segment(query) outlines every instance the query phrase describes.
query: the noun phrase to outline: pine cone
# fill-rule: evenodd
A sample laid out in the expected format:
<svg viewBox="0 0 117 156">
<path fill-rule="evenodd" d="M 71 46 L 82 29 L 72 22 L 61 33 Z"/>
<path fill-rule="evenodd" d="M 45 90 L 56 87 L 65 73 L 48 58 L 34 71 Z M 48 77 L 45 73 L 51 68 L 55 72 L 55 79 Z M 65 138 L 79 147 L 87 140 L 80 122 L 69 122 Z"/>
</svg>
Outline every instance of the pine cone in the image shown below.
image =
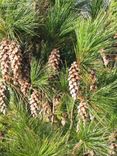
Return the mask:
<svg viewBox="0 0 117 156">
<path fill-rule="evenodd" d="M 95 91 L 97 88 L 97 81 L 96 74 L 95 70 L 91 70 L 90 77 L 91 75 L 91 80 L 90 91 Z"/>
<path fill-rule="evenodd" d="M 16 80 L 19 79 L 23 78 L 22 77 L 21 66 L 22 58 L 21 49 L 19 44 L 16 43 L 18 42 L 12 41 L 11 42 L 11 43 L 9 47 L 10 49 L 9 48 L 10 58 L 11 64 L 11 68 L 13 72 L 13 75 Z"/>
<path fill-rule="evenodd" d="M 59 69 L 60 61 L 60 57 L 59 50 L 55 49 L 53 49 L 49 57 L 48 64 L 48 68 L 53 72 L 57 72 Z"/>
<path fill-rule="evenodd" d="M 27 96 L 30 90 L 31 86 L 31 84 L 24 80 L 19 80 L 20 87 L 21 91 L 25 97 L 26 96 Z"/>
<path fill-rule="evenodd" d="M 78 94 L 80 82 L 79 70 L 78 66 L 76 62 L 74 62 L 71 66 L 69 70 L 69 78 L 68 79 L 69 83 L 69 87 L 70 93 L 74 100 L 76 100 L 78 96 Z"/>
<path fill-rule="evenodd" d="M 83 100 L 82 99 L 78 107 L 78 113 L 79 117 L 83 122 L 84 125 L 87 121 L 90 121 L 90 116 L 88 112 L 88 108 L 87 103 Z"/>
<path fill-rule="evenodd" d="M 3 40 L 0 44 L 0 56 L 1 70 L 2 76 L 5 81 L 9 75 L 10 69 L 10 64 L 9 53 L 9 49 L 10 41 L 8 40 Z"/>
<path fill-rule="evenodd" d="M 6 85 L 2 82 L 0 85 L 0 112 L 4 114 L 5 116 L 7 108 L 6 103 L 6 93 L 7 89 Z"/>
<path fill-rule="evenodd" d="M 30 108 L 31 114 L 33 117 L 37 117 L 39 112 L 40 110 L 41 112 L 41 108 L 39 106 L 40 101 L 41 97 L 38 91 L 34 90 L 33 93 L 32 93 L 30 98 L 29 101 Z"/>
</svg>

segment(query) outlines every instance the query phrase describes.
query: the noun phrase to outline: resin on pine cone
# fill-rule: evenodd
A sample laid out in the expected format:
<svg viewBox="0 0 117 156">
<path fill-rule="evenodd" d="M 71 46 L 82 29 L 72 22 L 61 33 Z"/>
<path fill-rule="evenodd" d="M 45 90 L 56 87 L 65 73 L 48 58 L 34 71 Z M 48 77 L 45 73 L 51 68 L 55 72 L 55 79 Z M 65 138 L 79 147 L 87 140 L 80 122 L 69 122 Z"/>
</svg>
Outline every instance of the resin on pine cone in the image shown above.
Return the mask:
<svg viewBox="0 0 117 156">
<path fill-rule="evenodd" d="M 22 61 L 22 57 L 20 45 L 16 42 L 15 41 L 11 41 L 11 43 L 9 47 L 10 49 L 9 48 L 10 53 L 9 51 L 10 55 L 11 67 L 13 73 L 13 77 L 17 80 L 17 79 L 21 79 L 22 78 L 21 65 Z"/>
<path fill-rule="evenodd" d="M 59 50 L 57 49 L 53 49 L 49 57 L 48 62 L 48 66 L 49 70 L 53 72 L 57 72 L 59 69 L 60 61 L 60 57 Z"/>
<path fill-rule="evenodd" d="M 0 82 L 0 112 L 4 114 L 6 114 L 7 107 L 6 104 L 7 94 L 6 96 L 7 90 L 7 89 L 6 85 L 2 82 L 1 84 Z"/>
<path fill-rule="evenodd" d="M 40 104 L 41 96 L 37 90 L 33 90 L 33 91 L 29 100 L 29 102 L 31 114 L 33 117 L 37 117 L 39 112 L 41 111 L 41 106 L 38 104 Z"/>
<path fill-rule="evenodd" d="M 10 42 L 11 41 L 7 40 L 4 39 L 0 44 L 0 57 L 1 71 L 2 76 L 4 80 L 6 80 L 10 73 L 10 63 L 9 54 L 10 56 L 9 51 Z"/>
<path fill-rule="evenodd" d="M 79 70 L 78 66 L 76 62 L 74 62 L 71 66 L 69 70 L 69 74 L 68 78 L 69 84 L 69 89 L 70 93 L 74 100 L 76 100 L 78 96 L 80 81 Z"/>
</svg>

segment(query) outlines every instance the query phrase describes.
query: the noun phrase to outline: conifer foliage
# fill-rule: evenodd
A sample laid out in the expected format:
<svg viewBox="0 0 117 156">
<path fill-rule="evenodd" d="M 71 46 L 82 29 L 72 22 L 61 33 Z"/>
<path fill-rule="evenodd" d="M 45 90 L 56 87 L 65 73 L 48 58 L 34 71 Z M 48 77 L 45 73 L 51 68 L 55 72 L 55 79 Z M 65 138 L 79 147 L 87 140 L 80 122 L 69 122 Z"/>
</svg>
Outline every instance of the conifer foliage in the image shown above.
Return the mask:
<svg viewBox="0 0 117 156">
<path fill-rule="evenodd" d="M 117 4 L 116 0 L 107 1 L 105 0 L 56 0 L 7 0 L 0 0 L 0 155 L 3 156 L 117 156 L 117 36 Z"/>
</svg>

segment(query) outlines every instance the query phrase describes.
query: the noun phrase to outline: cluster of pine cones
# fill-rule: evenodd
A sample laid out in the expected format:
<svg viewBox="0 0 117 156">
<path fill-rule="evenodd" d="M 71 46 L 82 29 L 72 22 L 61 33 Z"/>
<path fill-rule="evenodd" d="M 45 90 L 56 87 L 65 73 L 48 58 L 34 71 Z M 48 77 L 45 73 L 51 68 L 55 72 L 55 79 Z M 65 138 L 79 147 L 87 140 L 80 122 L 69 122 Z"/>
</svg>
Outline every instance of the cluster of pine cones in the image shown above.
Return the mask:
<svg viewBox="0 0 117 156">
<path fill-rule="evenodd" d="M 17 87 L 19 87 L 23 95 L 26 96 L 31 86 L 29 82 L 30 76 L 30 63 L 29 58 L 22 54 L 21 46 L 18 43 L 18 42 L 6 39 L 4 39 L 0 44 L 0 62 L 1 70 L 2 80 L 1 84 L 0 99 L 0 112 L 4 114 L 5 114 L 7 109 L 6 102 L 7 97 L 6 92 L 7 89 L 8 91 L 7 84 L 7 83 L 11 83 L 12 81 L 12 85 L 14 85 Z M 25 65 L 24 63 L 25 61 Z"/>
<path fill-rule="evenodd" d="M 1 84 L 0 101 L 0 111 L 5 114 L 6 110 L 5 99 L 6 95 L 6 91 L 5 91 L 7 87 L 4 84 L 4 82 L 8 82 L 10 76 L 13 80 L 14 85 L 16 85 L 20 86 L 21 91 L 24 96 L 28 96 L 30 90 L 32 90 L 32 92 L 29 98 L 29 103 L 31 114 L 34 117 L 38 115 L 38 112 L 41 112 L 42 108 L 44 110 L 43 105 L 42 107 L 39 103 L 41 102 L 41 94 L 36 90 L 32 88 L 30 81 L 30 65 L 31 59 L 29 55 L 30 54 L 22 54 L 22 51 L 20 46 L 16 41 L 12 41 L 4 39 L 0 44 L 0 52 L 1 70 L 2 78 L 3 82 Z M 69 70 L 69 77 L 68 79 L 69 83 L 69 87 L 70 93 L 74 100 L 75 102 L 78 98 L 80 85 L 80 70 L 78 65 L 77 62 L 73 62 Z M 48 62 L 48 68 L 51 72 L 52 70 L 53 75 L 57 73 L 59 71 L 60 63 L 60 54 L 58 49 L 53 49 L 49 57 Z M 85 101 L 80 101 L 79 108 L 78 106 L 78 111 L 80 116 L 83 121 L 87 120 L 88 116 L 87 111 L 87 107 Z M 94 71 L 93 70 L 91 74 L 92 78 L 92 85 L 90 89 L 92 90 L 96 88 L 96 76 Z"/>
<path fill-rule="evenodd" d="M 6 102 L 7 97 L 6 93 L 8 89 L 7 87 L 7 83 L 12 82 L 12 84 L 20 88 L 20 90 L 23 95 L 24 96 L 28 98 L 31 115 L 34 117 L 37 117 L 40 111 L 41 112 L 48 113 L 48 117 L 49 117 L 49 113 L 50 111 L 52 116 L 52 110 L 48 103 L 48 107 L 43 104 L 44 105 L 41 104 L 42 98 L 42 93 L 41 93 L 37 90 L 33 88 L 32 89 L 30 74 L 30 67 L 31 59 L 30 54 L 26 53 L 23 54 L 20 45 L 15 41 L 13 41 L 5 39 L 0 43 L 0 63 L 1 69 L 2 81 L 0 87 L 0 112 L 4 114 L 6 113 L 7 107 Z M 60 57 L 59 50 L 57 49 L 53 49 L 49 57 L 48 64 L 48 69 L 55 73 L 59 70 L 60 61 Z M 31 91 L 31 96 L 30 94 Z"/>
<path fill-rule="evenodd" d="M 34 117 L 38 115 L 38 112 L 44 111 L 44 107 L 39 103 L 41 103 L 42 95 L 37 90 L 32 88 L 30 75 L 30 66 L 31 58 L 29 54 L 25 53 L 23 54 L 20 46 L 16 41 L 12 41 L 4 39 L 0 44 L 0 58 L 1 72 L 2 78 L 0 96 L 0 110 L 4 115 L 6 112 L 7 108 L 5 102 L 6 104 L 6 95 L 7 87 L 6 83 L 9 79 L 10 76 L 13 80 L 14 85 L 16 85 L 20 86 L 20 90 L 24 96 L 28 96 L 31 89 L 32 91 L 31 95 L 28 98 L 31 114 Z M 73 62 L 69 70 L 68 80 L 69 84 L 69 90 L 72 97 L 74 101 L 81 100 L 79 101 L 78 112 L 79 118 L 81 119 L 84 124 L 85 122 L 90 120 L 90 116 L 88 112 L 88 106 L 87 102 L 83 99 L 79 99 L 80 93 L 80 83 L 81 79 L 80 72 L 80 68 L 77 62 Z M 58 49 L 53 49 L 49 57 L 47 65 L 48 65 L 48 69 L 53 72 L 51 73 L 54 75 L 59 71 L 60 63 L 60 54 Z M 90 74 L 89 74 L 91 78 L 90 91 L 95 91 L 97 88 L 97 83 L 96 72 L 93 70 L 91 70 Z M 104 61 L 104 54 L 105 53 L 101 52 Z M 51 109 L 51 114 L 53 114 L 53 109 Z M 107 65 L 107 64 L 108 63 L 104 64 Z"/>
</svg>

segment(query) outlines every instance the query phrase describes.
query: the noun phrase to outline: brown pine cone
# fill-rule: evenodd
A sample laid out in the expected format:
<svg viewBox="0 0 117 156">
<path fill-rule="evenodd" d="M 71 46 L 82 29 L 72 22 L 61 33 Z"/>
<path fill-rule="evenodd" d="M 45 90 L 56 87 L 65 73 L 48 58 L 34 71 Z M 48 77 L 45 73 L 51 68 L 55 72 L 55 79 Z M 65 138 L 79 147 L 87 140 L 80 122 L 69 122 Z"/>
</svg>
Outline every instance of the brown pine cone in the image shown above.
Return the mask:
<svg viewBox="0 0 117 156">
<path fill-rule="evenodd" d="M 71 66 L 69 70 L 69 77 L 68 75 L 69 87 L 70 93 L 74 100 L 76 100 L 78 96 L 78 94 L 80 82 L 79 70 L 78 66 L 76 62 L 74 62 Z"/>
<path fill-rule="evenodd" d="M 10 48 L 9 51 L 10 55 L 11 67 L 13 73 L 13 77 L 17 80 L 17 79 L 21 79 L 22 78 L 21 65 L 22 61 L 22 57 L 20 45 L 16 42 L 15 41 L 11 41 L 11 43 L 9 47 Z"/>
<path fill-rule="evenodd" d="M 6 99 L 7 99 L 6 95 L 7 89 L 6 85 L 2 82 L 0 84 L 0 112 L 4 114 L 5 116 L 7 108 L 6 103 Z"/>
<path fill-rule="evenodd" d="M 20 87 L 21 91 L 25 97 L 26 96 L 27 96 L 30 90 L 31 86 L 31 84 L 24 80 L 19 80 Z"/>
<path fill-rule="evenodd" d="M 53 49 L 49 57 L 48 62 L 48 68 L 53 72 L 57 72 L 59 69 L 60 61 L 60 57 L 59 50 L 57 49 Z"/>
<path fill-rule="evenodd" d="M 1 73 L 4 80 L 6 80 L 10 73 L 10 64 L 9 53 L 9 49 L 10 41 L 5 39 L 0 43 L 0 57 L 1 69 Z"/>
<path fill-rule="evenodd" d="M 34 90 L 33 91 L 29 100 L 29 102 L 31 114 L 33 117 L 37 117 L 39 112 L 40 110 L 41 112 L 41 107 L 39 105 L 41 98 L 41 96 L 38 91 Z"/>
<path fill-rule="evenodd" d="M 79 104 L 78 109 L 78 113 L 79 117 L 83 122 L 84 125 L 87 121 L 90 121 L 90 115 L 89 115 L 87 103 L 83 100 L 81 100 L 81 102 Z"/>
</svg>

